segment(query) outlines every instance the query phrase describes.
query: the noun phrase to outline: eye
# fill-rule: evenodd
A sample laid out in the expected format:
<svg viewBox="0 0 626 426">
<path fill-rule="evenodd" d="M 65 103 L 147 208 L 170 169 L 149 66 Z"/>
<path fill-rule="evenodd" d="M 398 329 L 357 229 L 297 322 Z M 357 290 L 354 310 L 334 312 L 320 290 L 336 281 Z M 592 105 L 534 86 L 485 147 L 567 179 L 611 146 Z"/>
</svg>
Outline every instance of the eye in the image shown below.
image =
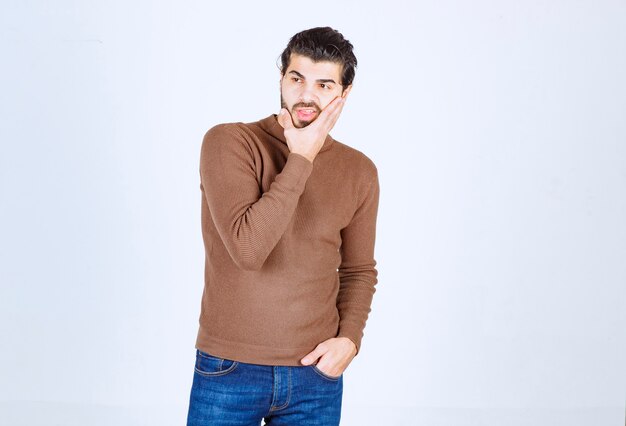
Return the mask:
<svg viewBox="0 0 626 426">
<path fill-rule="evenodd" d="M 324 83 L 321 83 L 320 86 L 321 87 L 328 90 L 332 89 L 332 86 L 328 85 Z"/>
<path fill-rule="evenodd" d="M 301 81 L 300 80 L 300 78 L 296 77 L 292 77 L 292 81 L 297 82 Z"/>
</svg>

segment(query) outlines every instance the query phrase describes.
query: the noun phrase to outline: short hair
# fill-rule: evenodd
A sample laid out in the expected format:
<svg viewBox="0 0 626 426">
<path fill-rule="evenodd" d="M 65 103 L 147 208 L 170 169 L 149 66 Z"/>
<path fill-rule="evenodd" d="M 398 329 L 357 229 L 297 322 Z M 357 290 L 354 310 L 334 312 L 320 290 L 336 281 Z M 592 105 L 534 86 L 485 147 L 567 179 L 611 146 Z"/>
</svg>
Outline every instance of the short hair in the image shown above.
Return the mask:
<svg viewBox="0 0 626 426">
<path fill-rule="evenodd" d="M 352 84 L 355 74 L 355 69 L 357 65 L 357 60 L 353 52 L 353 45 L 339 32 L 329 27 L 317 27 L 302 31 L 292 36 L 281 55 L 281 72 L 283 76 L 290 63 L 291 53 L 298 54 L 310 58 L 313 62 L 326 61 L 334 62 L 342 65 L 341 84 L 344 88 Z"/>
</svg>

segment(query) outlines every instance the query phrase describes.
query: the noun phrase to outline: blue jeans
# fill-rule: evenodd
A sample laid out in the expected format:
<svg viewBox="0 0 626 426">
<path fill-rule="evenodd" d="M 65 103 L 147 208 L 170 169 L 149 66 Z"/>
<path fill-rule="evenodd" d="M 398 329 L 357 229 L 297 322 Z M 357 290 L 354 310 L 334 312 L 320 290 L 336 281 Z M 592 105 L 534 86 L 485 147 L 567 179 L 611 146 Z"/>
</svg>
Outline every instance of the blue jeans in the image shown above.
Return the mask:
<svg viewBox="0 0 626 426">
<path fill-rule="evenodd" d="M 328 376 L 313 364 L 306 366 L 274 366 L 251 364 L 218 357 L 196 349 L 196 359 L 187 422 L 187 426 L 260 426 L 263 419 L 268 426 L 286 425 L 291 426 L 317 425 L 330 426 L 339 425 L 340 420 L 343 388 L 343 374 L 338 377 Z"/>
</svg>

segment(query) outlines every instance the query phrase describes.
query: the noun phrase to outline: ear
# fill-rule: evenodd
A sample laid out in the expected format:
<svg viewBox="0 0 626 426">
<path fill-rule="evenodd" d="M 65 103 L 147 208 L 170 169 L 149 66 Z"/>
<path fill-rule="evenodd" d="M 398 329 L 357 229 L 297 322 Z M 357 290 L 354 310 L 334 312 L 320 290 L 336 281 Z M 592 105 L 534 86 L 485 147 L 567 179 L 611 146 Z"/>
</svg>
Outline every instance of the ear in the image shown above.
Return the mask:
<svg viewBox="0 0 626 426">
<path fill-rule="evenodd" d="M 342 97 L 345 98 L 346 98 L 352 89 L 352 83 L 343 90 Z"/>
</svg>

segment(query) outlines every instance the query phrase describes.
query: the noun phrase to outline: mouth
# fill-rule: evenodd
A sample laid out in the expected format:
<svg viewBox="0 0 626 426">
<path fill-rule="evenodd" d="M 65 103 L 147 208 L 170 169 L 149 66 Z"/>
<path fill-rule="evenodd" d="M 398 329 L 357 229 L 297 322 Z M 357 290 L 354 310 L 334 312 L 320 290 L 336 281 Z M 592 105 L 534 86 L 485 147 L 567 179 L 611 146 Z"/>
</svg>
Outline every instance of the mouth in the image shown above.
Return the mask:
<svg viewBox="0 0 626 426">
<path fill-rule="evenodd" d="M 299 120 L 304 121 L 308 121 L 312 119 L 317 114 L 317 110 L 313 108 L 300 108 L 295 110 Z"/>
</svg>

